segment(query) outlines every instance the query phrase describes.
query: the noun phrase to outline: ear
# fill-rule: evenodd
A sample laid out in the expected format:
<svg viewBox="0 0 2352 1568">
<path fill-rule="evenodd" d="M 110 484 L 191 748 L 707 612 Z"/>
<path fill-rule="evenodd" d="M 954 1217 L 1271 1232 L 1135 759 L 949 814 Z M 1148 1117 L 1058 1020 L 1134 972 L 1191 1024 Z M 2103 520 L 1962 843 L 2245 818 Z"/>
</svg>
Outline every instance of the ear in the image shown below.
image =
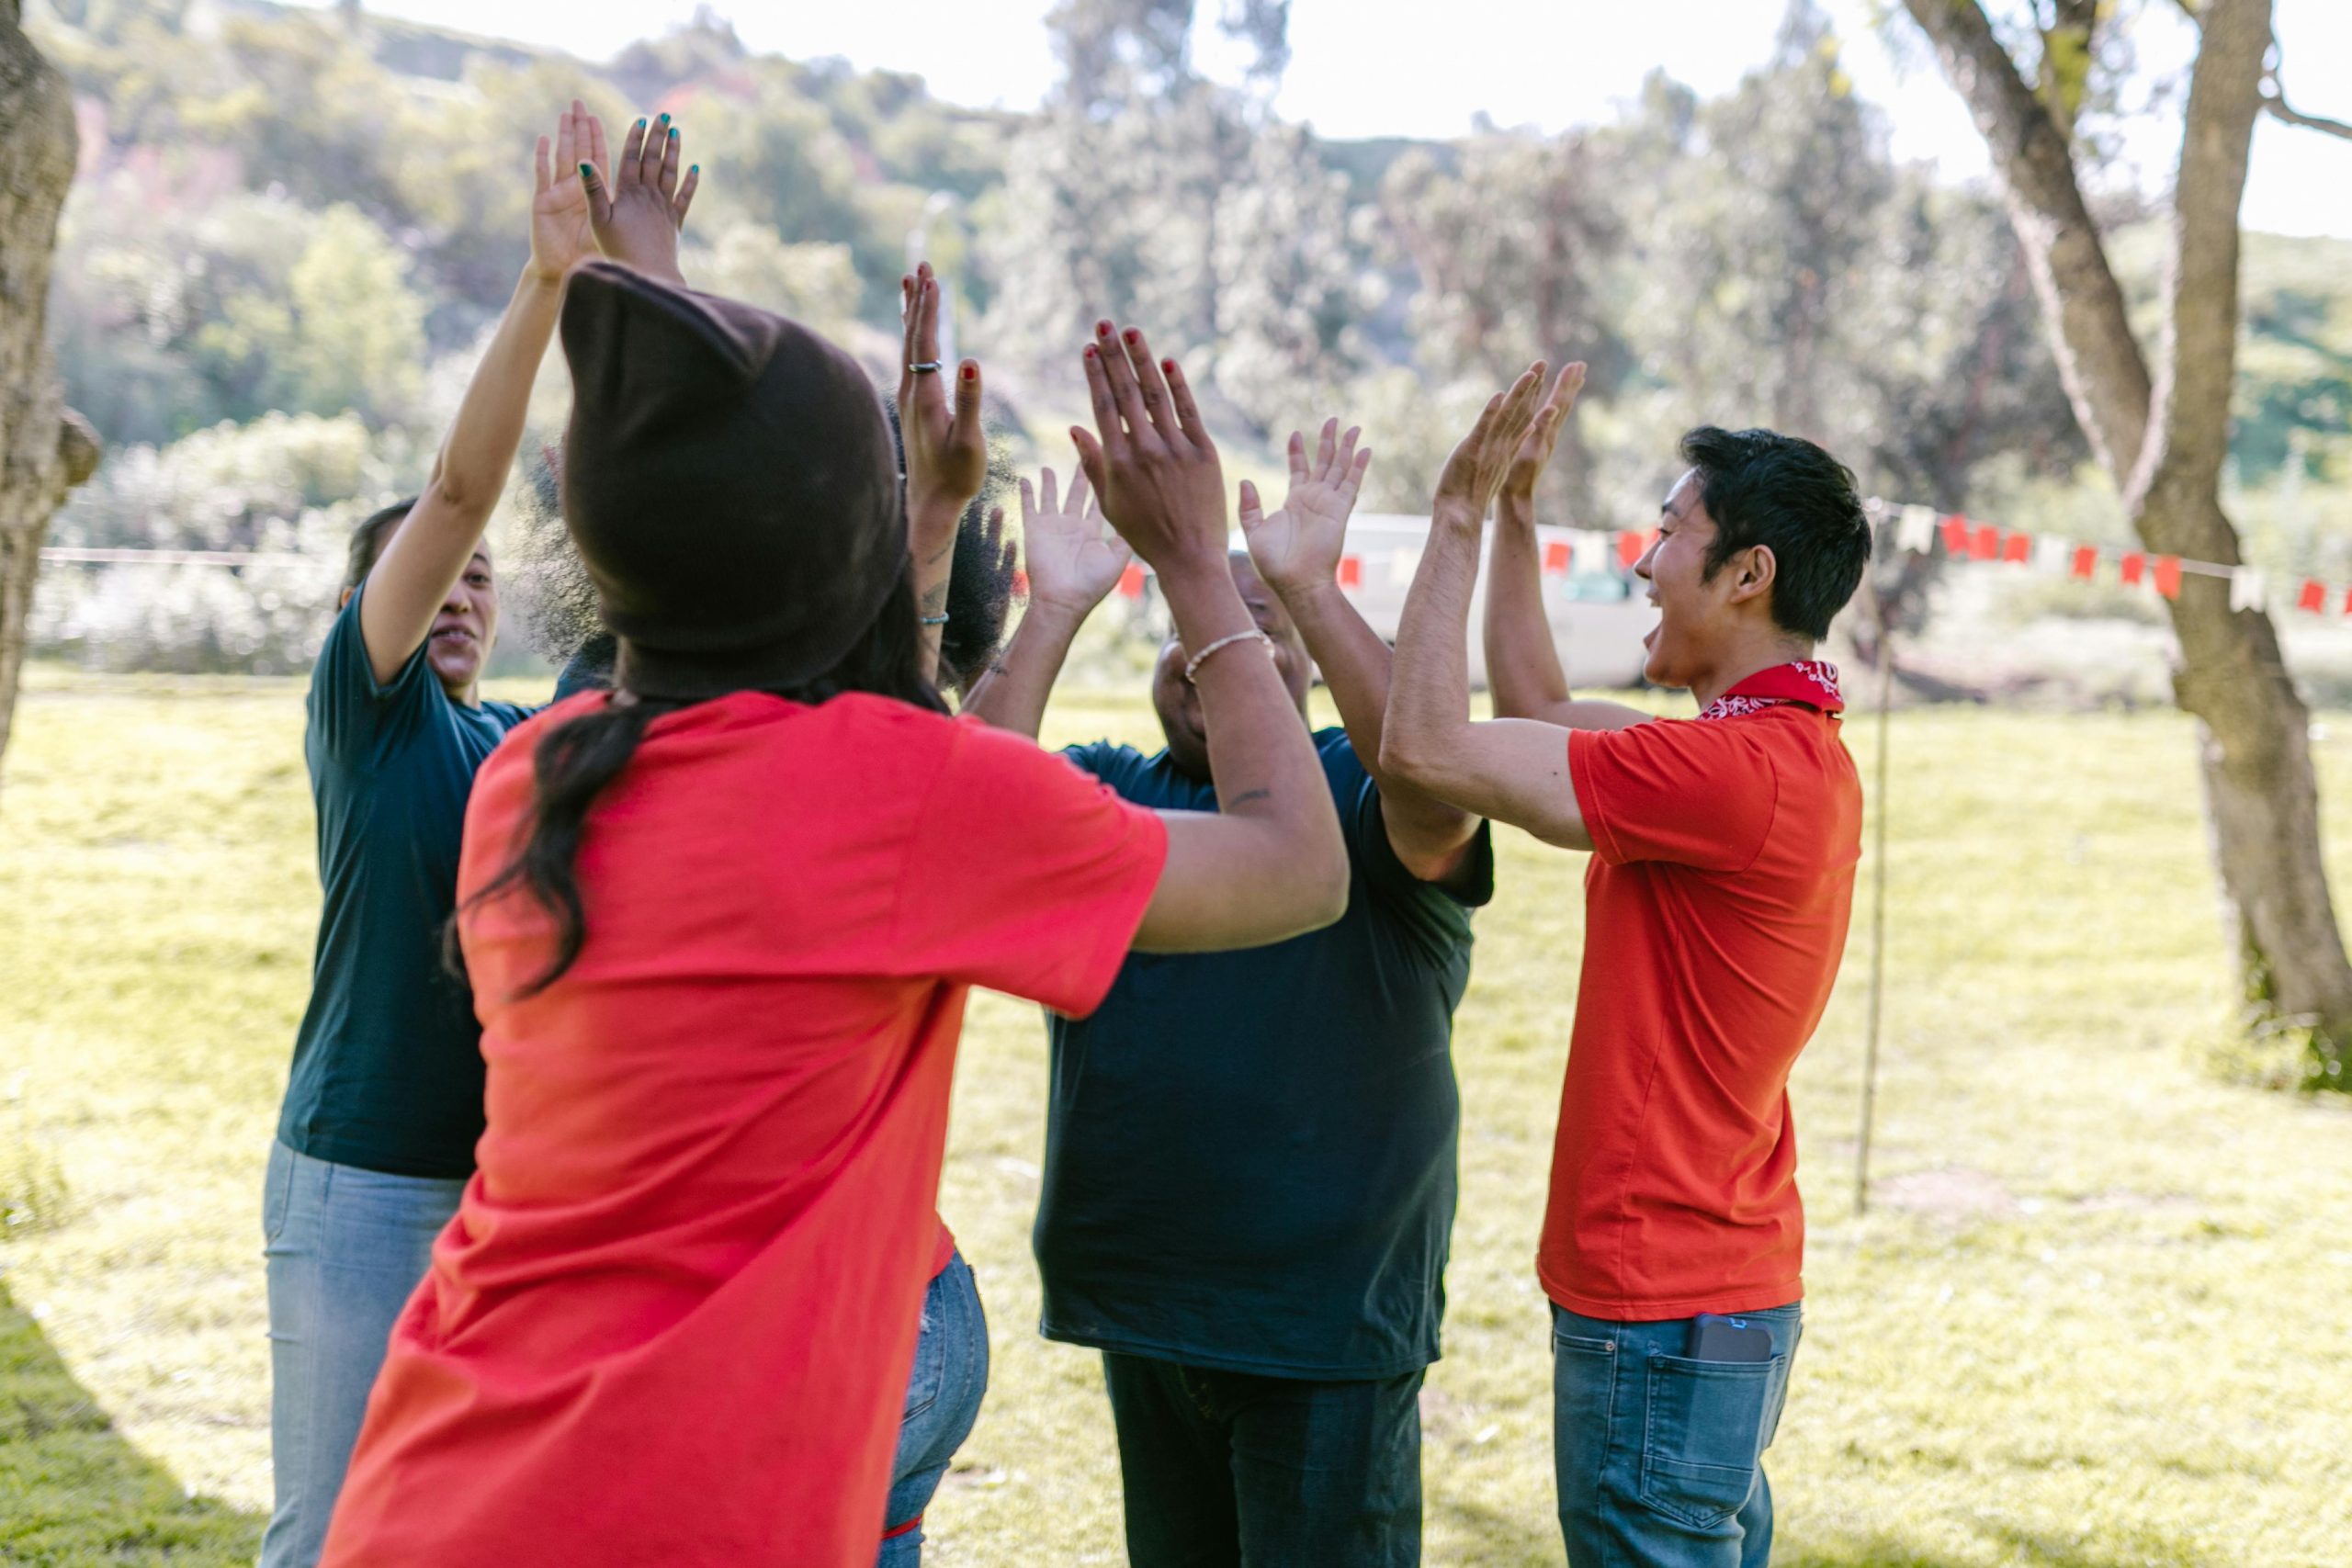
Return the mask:
<svg viewBox="0 0 2352 1568">
<path fill-rule="evenodd" d="M 1777 559 L 1770 546 L 1758 545 L 1751 547 L 1731 563 L 1733 582 L 1726 603 L 1736 604 L 1760 599 L 1769 611 L 1772 588 L 1777 573 Z"/>
</svg>

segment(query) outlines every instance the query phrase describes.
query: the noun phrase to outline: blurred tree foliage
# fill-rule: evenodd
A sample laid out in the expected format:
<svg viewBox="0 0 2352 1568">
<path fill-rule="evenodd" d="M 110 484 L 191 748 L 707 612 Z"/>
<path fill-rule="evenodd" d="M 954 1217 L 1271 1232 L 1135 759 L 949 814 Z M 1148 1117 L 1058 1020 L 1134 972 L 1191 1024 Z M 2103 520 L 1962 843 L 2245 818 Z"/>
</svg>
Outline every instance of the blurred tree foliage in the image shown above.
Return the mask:
<svg viewBox="0 0 2352 1568">
<path fill-rule="evenodd" d="M 1049 101 L 1025 116 L 944 104 L 916 76 L 752 54 L 714 12 L 599 65 L 368 15 L 362 6 L 287 10 L 261 0 L 34 0 L 28 18 L 80 98 L 85 160 L 62 237 L 51 321 L 67 392 L 140 479 L 135 503 L 108 480 L 59 513 L 56 542 L 187 544 L 221 502 L 212 449 L 244 439 L 284 462 L 289 419 L 324 421 L 366 448 L 348 496 L 300 500 L 273 480 L 243 548 L 409 489 L 521 261 L 530 141 L 577 95 L 619 135 L 636 114 L 673 113 L 704 172 L 684 263 L 705 286 L 795 313 L 887 361 L 899 276 L 919 249 L 952 283 L 957 351 L 984 355 L 1009 409 L 1058 412 L 1080 406 L 1071 355 L 1100 314 L 1146 322 L 1162 351 L 1182 354 L 1222 436 L 1249 452 L 1333 411 L 1363 422 L 1377 452 L 1370 505 L 1418 509 L 1468 411 L 1532 356 L 1589 361 L 1589 389 L 1543 502 L 1549 520 L 1642 526 L 1674 474 L 1674 439 L 1692 423 L 1772 424 L 1818 437 L 1885 496 L 1986 511 L 2081 488 L 2086 460 L 1997 198 L 1894 161 L 1879 111 L 1852 94 L 1835 34 L 1812 0 L 1791 3 L 1776 51 L 1728 94 L 1705 99 L 1659 73 L 1613 122 L 1554 136 L 1491 126 L 1452 142 L 1329 142 L 1271 109 L 1287 55 L 1285 0 L 1220 0 L 1213 19 L 1241 49 L 1242 80 L 1211 80 L 1193 62 L 1197 0 L 1059 0 L 1046 19 L 1062 73 Z M 2235 452 L 2241 483 L 2352 486 L 2352 297 L 2342 243 L 2254 241 Z M 2118 255 L 2153 303 L 2161 246 L 2124 234 Z M 202 656 L 237 663 L 241 646 L 300 647 L 248 626 Z M 2087 114 L 2116 73 L 2086 69 Z"/>
</svg>

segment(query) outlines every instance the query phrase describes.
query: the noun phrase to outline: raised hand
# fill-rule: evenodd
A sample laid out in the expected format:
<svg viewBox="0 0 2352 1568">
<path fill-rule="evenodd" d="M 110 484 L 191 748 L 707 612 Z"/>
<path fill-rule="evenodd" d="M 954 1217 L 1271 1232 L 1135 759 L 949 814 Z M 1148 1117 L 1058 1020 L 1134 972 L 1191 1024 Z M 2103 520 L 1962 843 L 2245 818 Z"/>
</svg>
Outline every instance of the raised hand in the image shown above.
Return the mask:
<svg viewBox="0 0 2352 1568">
<path fill-rule="evenodd" d="M 581 167 L 596 245 L 606 257 L 657 279 L 684 288 L 685 281 L 677 265 L 678 237 L 699 182 L 698 164 L 680 175 L 681 146 L 680 132 L 665 113 L 650 123 L 640 118 L 632 127 L 608 184 L 589 161 Z M 603 150 L 602 127 L 590 117 L 597 153 Z"/>
<path fill-rule="evenodd" d="M 938 362 L 941 288 L 929 262 L 902 278 L 903 339 L 898 403 L 905 457 L 910 543 L 919 564 L 954 536 L 959 517 L 986 483 L 989 456 L 981 415 L 982 385 L 978 362 L 966 358 L 956 367 L 952 409 Z"/>
<path fill-rule="evenodd" d="M 602 126 L 577 98 L 559 120 L 555 138 L 538 137 L 535 152 L 535 190 L 531 211 L 532 267 L 545 280 L 560 281 L 574 265 L 597 254 L 586 186 L 589 171 L 603 168 L 605 152 Z"/>
<path fill-rule="evenodd" d="M 1227 543 L 1226 503 L 1220 459 L 1181 370 L 1173 358 L 1155 363 L 1140 329 L 1129 327 L 1114 334 L 1112 321 L 1098 321 L 1095 342 L 1082 352 L 1097 431 L 1071 428 L 1082 466 L 1112 525 L 1145 560 L 1162 572 L 1215 562 L 1221 577 Z"/>
<path fill-rule="evenodd" d="M 1133 558 L 1133 550 L 1123 538 L 1103 536 L 1102 512 L 1092 502 L 1083 471 L 1073 474 L 1066 499 L 1057 496 L 1056 471 L 1046 467 L 1035 489 L 1025 477 L 1020 483 L 1023 549 L 1032 607 L 1063 611 L 1083 619 L 1112 590 Z"/>
<path fill-rule="evenodd" d="M 1289 488 L 1282 509 L 1265 515 L 1255 485 L 1245 479 L 1240 486 L 1239 520 L 1253 563 L 1266 582 L 1282 595 L 1334 583 L 1343 548 L 1347 525 L 1372 457 L 1369 448 L 1357 450 L 1360 428 L 1351 426 L 1341 436 L 1336 417 L 1326 421 L 1311 460 L 1302 433 L 1293 432 L 1288 442 Z"/>
<path fill-rule="evenodd" d="M 1561 431 L 1585 381 L 1587 367 L 1582 361 L 1564 365 L 1520 443 L 1500 485 L 1499 499 L 1506 510 L 1532 522 L 1532 503 L 1535 487 L 1553 456 Z"/>
<path fill-rule="evenodd" d="M 1534 422 L 1546 366 L 1538 360 L 1508 389 L 1490 398 L 1472 429 L 1450 455 L 1439 479 L 1432 504 L 1433 521 L 1476 526 L 1483 524 L 1487 512 Z"/>
</svg>

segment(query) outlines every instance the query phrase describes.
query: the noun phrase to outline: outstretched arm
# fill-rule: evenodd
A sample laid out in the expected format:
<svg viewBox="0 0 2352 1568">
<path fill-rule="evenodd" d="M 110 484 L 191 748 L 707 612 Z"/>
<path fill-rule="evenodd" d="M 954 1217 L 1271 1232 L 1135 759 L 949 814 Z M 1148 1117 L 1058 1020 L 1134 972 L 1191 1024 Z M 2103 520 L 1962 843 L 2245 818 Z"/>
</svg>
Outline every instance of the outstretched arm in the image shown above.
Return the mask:
<svg viewBox="0 0 2352 1568">
<path fill-rule="evenodd" d="M 1035 490 L 1027 479 L 1021 480 L 1022 545 L 1029 581 L 1030 604 L 1009 644 L 967 694 L 961 709 L 992 726 L 1036 738 L 1050 694 L 1080 626 L 1114 587 L 1133 556 L 1129 546 L 1115 536 L 1102 538 L 1102 515 L 1091 502 L 1084 472 L 1074 472 L 1066 502 L 1057 496 L 1056 472 L 1048 467 Z"/>
<path fill-rule="evenodd" d="M 952 410 L 940 368 L 916 371 L 916 365 L 937 365 L 941 286 L 927 261 L 902 279 L 903 336 L 898 405 L 906 467 L 906 501 L 910 549 L 914 564 L 925 677 L 935 679 L 958 527 L 964 513 L 987 482 L 988 449 L 982 423 L 980 370 L 978 361 L 967 358 L 957 367 Z"/>
<path fill-rule="evenodd" d="M 358 625 L 377 682 L 391 681 L 424 641 L 436 613 L 469 561 L 507 479 L 524 428 L 531 388 L 555 328 L 566 274 L 594 253 L 580 178 L 573 167 L 602 131 L 576 99 L 552 139 L 539 138 L 535 154 L 530 258 L 487 352 L 478 367 L 417 502 L 386 542 L 368 574 Z"/>
<path fill-rule="evenodd" d="M 1623 705 L 1574 699 L 1542 601 L 1540 556 L 1535 529 L 1534 491 L 1585 379 L 1585 365 L 1577 361 L 1563 367 L 1510 463 L 1495 500 L 1496 526 L 1489 555 L 1484 632 L 1487 680 L 1498 716 L 1532 718 L 1569 728 L 1617 728 L 1645 721 L 1650 716 Z"/>
<path fill-rule="evenodd" d="M 1098 434 L 1073 428 L 1082 464 L 1113 525 L 1157 571 L 1183 646 L 1193 657 L 1219 807 L 1217 813 L 1167 812 L 1168 857 L 1133 945 L 1147 952 L 1203 951 L 1260 946 L 1327 925 L 1344 914 L 1351 878 L 1345 847 L 1319 761 L 1293 700 L 1263 648 L 1263 637 L 1234 584 L 1227 556 L 1226 498 L 1220 459 L 1176 362 L 1155 363 L 1138 329 L 1115 336 L 1105 321 L 1084 355 Z"/>
<path fill-rule="evenodd" d="M 1570 780 L 1566 729 L 1552 723 L 1507 718 L 1474 724 L 1468 717 L 1467 626 L 1486 511 L 1516 449 L 1536 416 L 1544 367 L 1539 361 L 1509 391 L 1490 399 L 1476 424 L 1448 460 L 1433 501 L 1430 538 L 1406 604 L 1394 660 L 1382 762 L 1389 772 L 1457 807 L 1516 825 L 1561 847 L 1589 850 L 1592 843 Z"/>
<path fill-rule="evenodd" d="M 1379 761 L 1391 676 L 1390 650 L 1340 590 L 1336 579 L 1348 521 L 1370 461 L 1370 451 L 1357 449 L 1357 428 L 1340 434 L 1334 418 L 1326 422 L 1311 459 L 1302 433 L 1293 432 L 1289 443 L 1290 486 L 1282 510 L 1265 516 L 1253 483 L 1241 485 L 1240 523 L 1259 572 L 1283 600 L 1334 697 L 1353 748 L 1379 785 L 1384 827 L 1401 864 L 1422 881 L 1443 881 L 1464 865 L 1478 826 L 1477 818 L 1390 774 Z"/>
</svg>

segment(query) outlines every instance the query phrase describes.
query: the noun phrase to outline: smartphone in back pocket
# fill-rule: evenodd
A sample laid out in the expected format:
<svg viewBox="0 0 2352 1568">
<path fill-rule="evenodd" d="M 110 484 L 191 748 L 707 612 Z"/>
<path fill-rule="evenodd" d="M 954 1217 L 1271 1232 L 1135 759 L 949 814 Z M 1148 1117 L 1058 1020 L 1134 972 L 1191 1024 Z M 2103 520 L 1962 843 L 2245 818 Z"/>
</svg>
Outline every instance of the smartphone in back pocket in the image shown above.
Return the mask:
<svg viewBox="0 0 2352 1568">
<path fill-rule="evenodd" d="M 1693 1318 L 1687 1354 L 1689 1359 L 1732 1363 L 1758 1363 L 1770 1361 L 1774 1352 L 1770 1330 L 1741 1316 L 1703 1314 Z"/>
</svg>

